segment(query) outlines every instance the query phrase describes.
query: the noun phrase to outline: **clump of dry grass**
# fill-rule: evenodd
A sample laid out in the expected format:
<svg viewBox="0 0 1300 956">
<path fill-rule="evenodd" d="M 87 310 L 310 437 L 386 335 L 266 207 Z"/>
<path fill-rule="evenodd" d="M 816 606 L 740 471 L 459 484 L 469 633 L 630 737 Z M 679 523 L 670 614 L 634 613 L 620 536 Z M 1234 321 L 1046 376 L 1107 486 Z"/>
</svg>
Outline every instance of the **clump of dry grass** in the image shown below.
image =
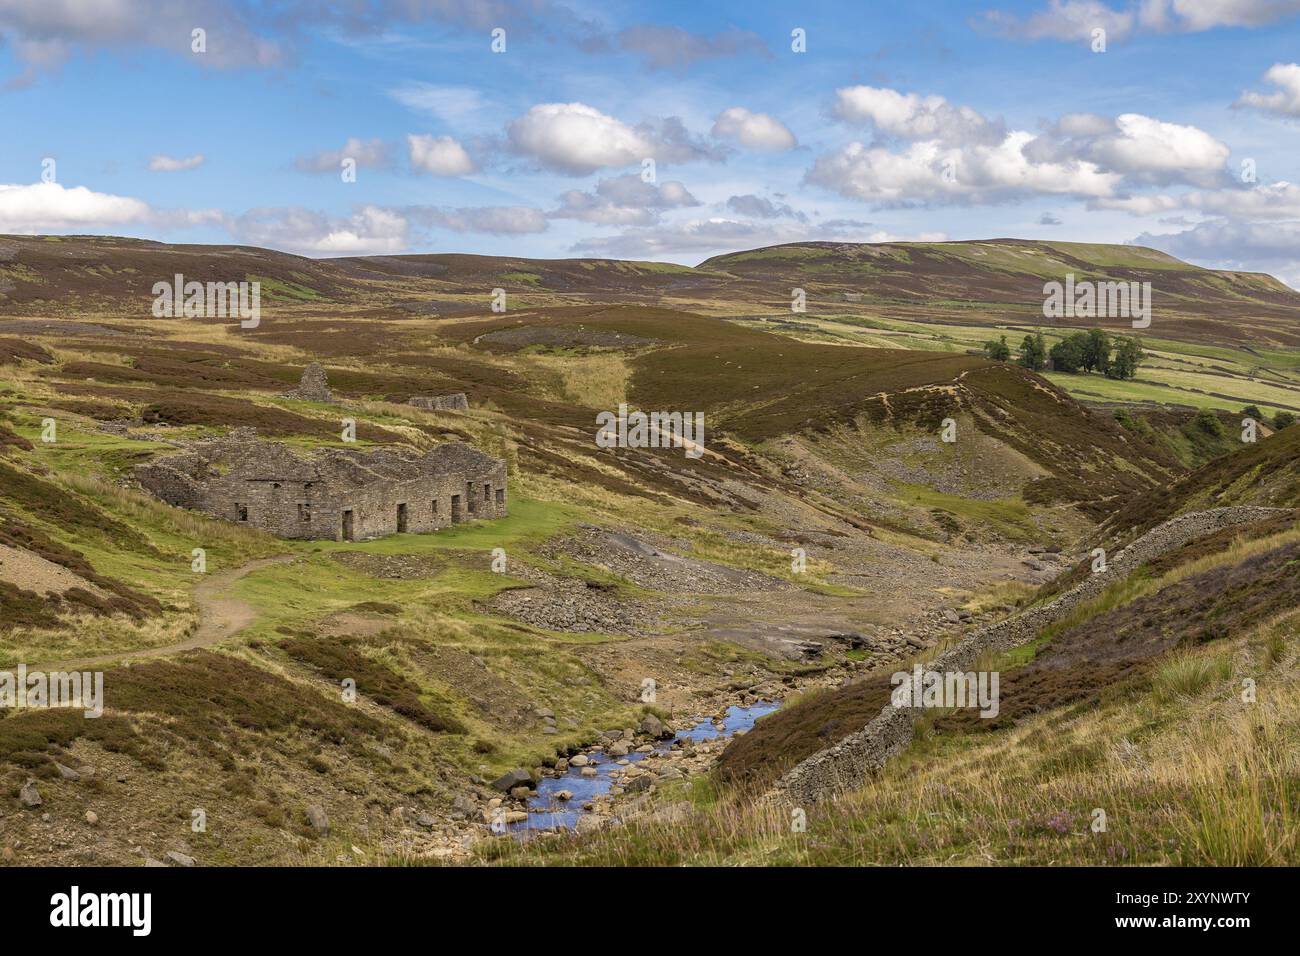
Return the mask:
<svg viewBox="0 0 1300 956">
<path fill-rule="evenodd" d="M 527 355 L 528 362 L 549 375 L 553 384 L 545 397 L 565 401 L 595 409 L 616 410 L 621 402 L 627 401 L 628 386 L 632 370 L 625 356 L 617 352 L 597 352 L 583 355 L 551 355 L 536 353 Z"/>
</svg>

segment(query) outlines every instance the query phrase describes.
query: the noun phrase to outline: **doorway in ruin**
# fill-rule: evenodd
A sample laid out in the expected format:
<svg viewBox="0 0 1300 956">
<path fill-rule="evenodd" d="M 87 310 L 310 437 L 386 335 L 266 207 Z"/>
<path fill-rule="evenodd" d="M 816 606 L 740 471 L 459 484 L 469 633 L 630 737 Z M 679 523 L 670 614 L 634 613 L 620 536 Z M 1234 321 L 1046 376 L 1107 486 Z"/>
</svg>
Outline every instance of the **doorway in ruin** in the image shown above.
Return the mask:
<svg viewBox="0 0 1300 956">
<path fill-rule="evenodd" d="M 397 504 L 397 533 L 406 533 L 408 529 L 408 511 L 406 502 Z"/>
<path fill-rule="evenodd" d="M 346 541 L 350 541 L 354 540 L 354 513 L 352 509 L 343 510 L 342 517 L 342 539 Z"/>
<path fill-rule="evenodd" d="M 461 499 L 460 495 L 451 495 L 451 520 L 453 524 L 461 522 Z"/>
</svg>

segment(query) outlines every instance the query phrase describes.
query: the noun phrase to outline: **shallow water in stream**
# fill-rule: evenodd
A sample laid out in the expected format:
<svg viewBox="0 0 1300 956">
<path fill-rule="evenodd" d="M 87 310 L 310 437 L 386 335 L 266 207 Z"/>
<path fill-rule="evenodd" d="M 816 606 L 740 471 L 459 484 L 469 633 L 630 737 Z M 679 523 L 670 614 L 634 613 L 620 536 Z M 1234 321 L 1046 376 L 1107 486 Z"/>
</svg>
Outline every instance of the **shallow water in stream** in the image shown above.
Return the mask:
<svg viewBox="0 0 1300 956">
<path fill-rule="evenodd" d="M 581 816 L 590 812 L 582 809 L 583 804 L 592 801 L 596 796 L 608 793 L 614 782 L 609 774 L 620 766 L 615 761 L 623 758 L 634 764 L 650 754 L 631 752 L 624 758 L 611 757 L 598 749 L 588 753 L 590 764 L 598 773 L 593 777 L 582 777 L 581 769 L 570 767 L 563 776 L 543 778 L 538 785 L 537 793 L 526 801 L 529 811 L 528 820 L 509 826 L 511 831 L 573 829 Z M 691 728 L 677 732 L 674 739 L 685 738 L 700 742 L 733 735 L 739 730 L 749 731 L 759 718 L 778 709 L 779 703 L 761 702 L 748 706 L 731 706 L 726 712 L 722 730 L 715 729 L 712 718 L 702 720 Z M 662 752 L 671 749 L 674 740 L 670 739 L 655 743 L 655 751 Z M 554 795 L 561 790 L 568 790 L 574 795 L 567 801 L 558 800 Z"/>
</svg>

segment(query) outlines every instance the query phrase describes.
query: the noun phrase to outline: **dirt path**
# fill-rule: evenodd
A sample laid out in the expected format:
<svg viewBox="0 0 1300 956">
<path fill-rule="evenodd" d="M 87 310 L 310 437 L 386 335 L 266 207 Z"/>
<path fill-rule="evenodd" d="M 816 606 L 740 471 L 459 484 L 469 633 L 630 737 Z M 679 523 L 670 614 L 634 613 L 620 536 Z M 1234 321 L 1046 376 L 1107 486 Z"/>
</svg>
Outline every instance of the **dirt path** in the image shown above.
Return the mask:
<svg viewBox="0 0 1300 956">
<path fill-rule="evenodd" d="M 27 666 L 29 670 L 86 670 L 124 661 L 155 658 L 213 645 L 240 632 L 256 619 L 257 612 L 251 605 L 226 593 L 234 583 L 253 572 L 292 560 L 296 555 L 287 554 L 253 561 L 238 567 L 206 576 L 194 589 L 193 598 L 199 613 L 199 624 L 193 634 L 181 642 L 164 646 L 131 651 L 122 651 L 90 657 Z"/>
</svg>

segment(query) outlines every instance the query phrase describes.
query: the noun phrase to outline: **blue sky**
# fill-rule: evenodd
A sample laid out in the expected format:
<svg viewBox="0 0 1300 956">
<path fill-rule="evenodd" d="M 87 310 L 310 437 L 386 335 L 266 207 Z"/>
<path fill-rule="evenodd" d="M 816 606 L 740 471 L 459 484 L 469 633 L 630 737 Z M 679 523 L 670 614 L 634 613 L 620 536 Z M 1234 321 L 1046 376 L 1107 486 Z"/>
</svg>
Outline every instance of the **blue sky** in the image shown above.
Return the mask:
<svg viewBox="0 0 1300 956">
<path fill-rule="evenodd" d="M 888 3 L 644 3 L 483 0 L 345 0 L 339 3 L 97 0 L 0 0 L 0 233 L 114 233 L 180 242 L 250 243 L 314 256 L 455 251 L 551 257 L 602 255 L 693 263 L 720 252 L 794 240 L 966 239 L 1005 236 L 1150 244 L 1202 264 L 1267 271 L 1300 285 L 1300 176 L 1295 168 L 1300 99 L 1300 0 L 1054 0 Z M 806 34 L 806 53 L 791 50 L 794 29 Z M 491 50 L 495 28 L 505 30 L 505 52 Z M 355 182 L 341 175 L 346 160 L 356 161 Z M 193 30 L 203 29 L 204 51 L 193 51 Z"/>
</svg>

